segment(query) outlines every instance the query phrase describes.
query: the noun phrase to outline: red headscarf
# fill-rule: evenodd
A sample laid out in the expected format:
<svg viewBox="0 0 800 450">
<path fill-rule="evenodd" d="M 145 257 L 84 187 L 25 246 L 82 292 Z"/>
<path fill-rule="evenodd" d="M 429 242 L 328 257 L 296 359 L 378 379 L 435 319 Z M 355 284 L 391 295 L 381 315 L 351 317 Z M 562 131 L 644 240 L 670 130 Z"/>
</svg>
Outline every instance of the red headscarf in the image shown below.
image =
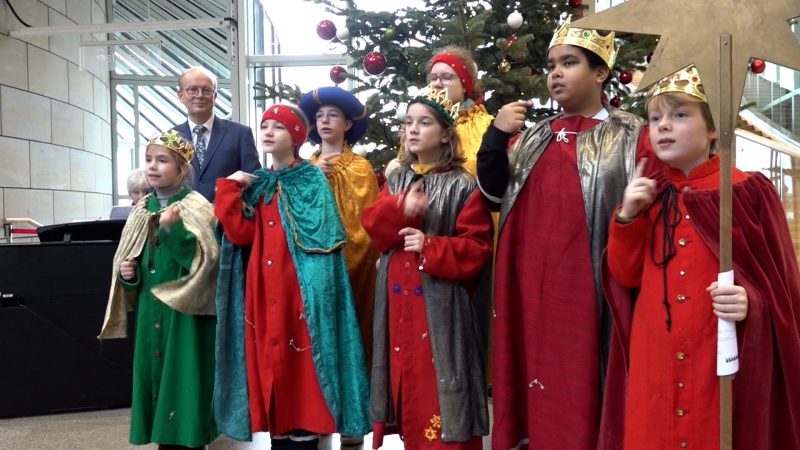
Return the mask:
<svg viewBox="0 0 800 450">
<path fill-rule="evenodd" d="M 286 127 L 292 138 L 292 141 L 296 148 L 301 146 L 305 142 L 307 135 L 307 129 L 303 120 L 294 109 L 285 105 L 277 104 L 269 107 L 265 110 L 262 116 L 261 123 L 269 119 L 275 120 L 281 123 Z"/>
<path fill-rule="evenodd" d="M 430 63 L 431 68 L 438 62 L 443 62 L 454 69 L 464 87 L 466 93 L 466 97 L 471 97 L 474 83 L 465 64 L 456 56 L 450 53 L 442 52 L 432 57 Z"/>
</svg>

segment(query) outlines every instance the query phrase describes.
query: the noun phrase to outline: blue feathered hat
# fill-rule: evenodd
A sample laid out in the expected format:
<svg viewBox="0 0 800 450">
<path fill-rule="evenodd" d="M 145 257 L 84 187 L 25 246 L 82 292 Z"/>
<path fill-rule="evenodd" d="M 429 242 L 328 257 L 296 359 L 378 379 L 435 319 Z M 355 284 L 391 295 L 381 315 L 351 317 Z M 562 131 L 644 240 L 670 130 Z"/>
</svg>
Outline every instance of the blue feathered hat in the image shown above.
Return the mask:
<svg viewBox="0 0 800 450">
<path fill-rule="evenodd" d="M 305 94 L 299 102 L 299 107 L 305 114 L 311 126 L 309 137 L 311 141 L 317 144 L 321 142 L 321 138 L 315 126 L 316 120 L 316 113 L 321 105 L 331 105 L 341 108 L 348 120 L 353 121 L 350 129 L 346 131 L 344 137 L 350 146 L 354 145 L 366 132 L 368 123 L 366 108 L 352 93 L 336 86 L 328 86 L 315 89 Z"/>
</svg>

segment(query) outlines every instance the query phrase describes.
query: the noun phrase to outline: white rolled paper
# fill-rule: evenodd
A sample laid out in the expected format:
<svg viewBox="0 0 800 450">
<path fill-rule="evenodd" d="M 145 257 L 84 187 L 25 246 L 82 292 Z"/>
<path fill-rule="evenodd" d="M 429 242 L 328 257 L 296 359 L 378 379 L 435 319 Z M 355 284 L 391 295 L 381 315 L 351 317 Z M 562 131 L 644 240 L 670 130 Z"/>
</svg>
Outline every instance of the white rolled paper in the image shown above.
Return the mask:
<svg viewBox="0 0 800 450">
<path fill-rule="evenodd" d="M 717 375 L 722 376 L 733 375 L 739 370 L 739 361 L 736 326 L 735 322 L 723 319 L 718 319 L 717 369 Z M 732 286 L 734 282 L 734 271 L 730 271 L 718 274 L 718 286 L 722 287 L 727 286 Z"/>
</svg>

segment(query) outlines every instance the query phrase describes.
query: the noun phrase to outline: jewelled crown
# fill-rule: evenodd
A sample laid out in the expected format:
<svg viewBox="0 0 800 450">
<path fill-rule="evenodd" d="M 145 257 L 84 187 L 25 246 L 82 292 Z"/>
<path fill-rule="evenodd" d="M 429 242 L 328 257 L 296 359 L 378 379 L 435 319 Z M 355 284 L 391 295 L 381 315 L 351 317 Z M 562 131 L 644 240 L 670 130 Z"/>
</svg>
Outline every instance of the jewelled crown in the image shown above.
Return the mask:
<svg viewBox="0 0 800 450">
<path fill-rule="evenodd" d="M 704 88 L 698 72 L 694 65 L 690 65 L 673 74 L 662 79 L 654 85 L 648 92 L 648 97 L 653 97 L 665 93 L 683 93 L 697 98 L 703 102 L 708 102 Z"/>
<path fill-rule="evenodd" d="M 615 33 L 611 32 L 605 36 L 600 35 L 597 31 L 571 27 L 571 15 L 569 15 L 564 23 L 556 28 L 548 49 L 558 45 L 566 44 L 584 48 L 596 54 L 607 64 L 609 68 L 613 67 L 619 48 L 615 46 Z"/>
<path fill-rule="evenodd" d="M 412 99 L 411 103 L 422 103 L 431 107 L 441 115 L 450 126 L 454 125 L 455 120 L 458 116 L 460 106 L 458 102 L 452 102 L 448 97 L 447 89 L 442 90 L 438 90 L 430 84 L 425 87 L 420 95 Z"/>
<path fill-rule="evenodd" d="M 192 143 L 185 139 L 175 130 L 171 128 L 171 130 L 160 133 L 148 141 L 148 145 L 159 145 L 168 148 L 177 154 L 187 162 L 191 160 L 193 153 L 193 147 Z"/>
</svg>

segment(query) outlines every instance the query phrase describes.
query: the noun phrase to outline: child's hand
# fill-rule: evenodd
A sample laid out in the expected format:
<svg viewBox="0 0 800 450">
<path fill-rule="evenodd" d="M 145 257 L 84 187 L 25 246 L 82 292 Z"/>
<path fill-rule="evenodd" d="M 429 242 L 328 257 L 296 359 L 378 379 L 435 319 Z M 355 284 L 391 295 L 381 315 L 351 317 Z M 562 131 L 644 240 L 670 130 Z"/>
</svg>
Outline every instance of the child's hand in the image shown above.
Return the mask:
<svg viewBox="0 0 800 450">
<path fill-rule="evenodd" d="M 328 158 L 334 155 L 324 156 L 320 155 L 317 160 L 315 164 L 322 172 L 327 174 L 333 168 L 333 164 Z"/>
<path fill-rule="evenodd" d="M 706 289 L 710 294 L 712 298 L 712 305 L 714 313 L 720 318 L 733 321 L 741 321 L 746 318 L 748 310 L 748 298 L 747 293 L 743 287 L 736 285 L 724 287 L 719 287 L 716 281 L 710 284 Z"/>
<path fill-rule="evenodd" d="M 135 263 L 133 257 L 129 257 L 121 263 L 120 268 L 120 275 L 123 280 L 129 281 L 135 278 Z"/>
<path fill-rule="evenodd" d="M 422 215 L 427 210 L 428 202 L 426 193 L 422 191 L 422 180 L 418 180 L 411 185 L 403 200 L 404 217 L 416 217 Z"/>
<path fill-rule="evenodd" d="M 180 212 L 178 206 L 174 204 L 167 207 L 161 211 L 159 221 L 159 225 L 162 227 L 167 227 L 175 222 L 180 219 Z"/>
<path fill-rule="evenodd" d="M 241 188 L 246 188 L 250 186 L 253 179 L 258 177 L 254 175 L 240 170 L 227 177 L 227 179 L 235 180 Z"/>
<path fill-rule="evenodd" d="M 520 129 L 524 125 L 527 109 L 532 104 L 527 101 L 517 101 L 502 106 L 495 117 L 494 122 L 495 127 L 507 133 L 513 133 Z"/>
<path fill-rule="evenodd" d="M 425 236 L 420 230 L 408 227 L 400 230 L 398 234 L 405 236 L 404 241 L 404 249 L 405 251 L 421 253 L 422 248 Z"/>
<path fill-rule="evenodd" d="M 634 175 L 631 181 L 624 191 L 623 202 L 622 207 L 618 213 L 621 218 L 626 219 L 631 219 L 636 216 L 654 200 L 656 189 L 656 181 L 643 176 L 645 166 L 647 162 L 647 158 L 642 158 L 636 167 Z"/>
</svg>

